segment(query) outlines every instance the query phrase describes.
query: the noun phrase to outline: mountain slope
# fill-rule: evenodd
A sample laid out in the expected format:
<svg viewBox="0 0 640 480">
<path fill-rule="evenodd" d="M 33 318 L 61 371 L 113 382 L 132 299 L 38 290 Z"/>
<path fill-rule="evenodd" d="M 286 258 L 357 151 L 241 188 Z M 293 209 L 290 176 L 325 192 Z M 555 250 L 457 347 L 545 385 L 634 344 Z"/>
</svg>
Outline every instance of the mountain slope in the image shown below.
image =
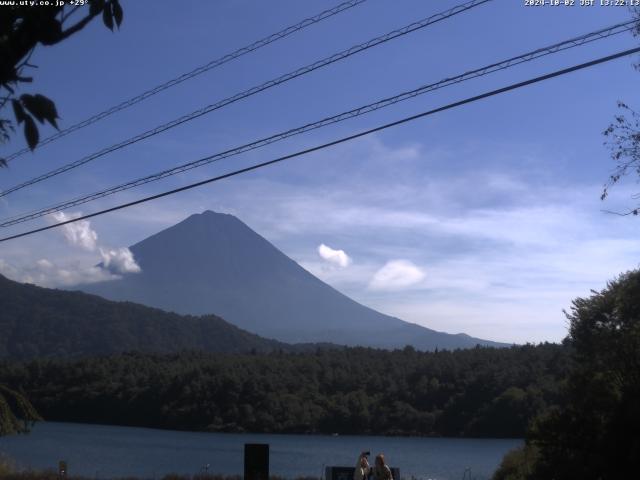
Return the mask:
<svg viewBox="0 0 640 480">
<path fill-rule="evenodd" d="M 44 288 L 12 281 L 0 275 L 0 357 L 20 359 L 47 356 L 63 357 L 108 354 L 125 351 L 176 352 L 183 350 L 197 350 L 228 353 L 256 351 L 271 351 L 289 346 L 273 340 L 265 339 L 240 329 L 213 315 L 199 317 L 185 316 L 127 302 L 114 302 L 81 292 L 71 292 Z"/>
<path fill-rule="evenodd" d="M 234 216 L 207 211 L 195 215 L 130 247 L 143 272 L 124 276 L 119 280 L 78 287 L 84 290 L 114 300 L 128 300 L 183 314 L 205 314 L 214 313 L 247 330 L 286 342 L 328 342 L 389 348 L 402 347 L 408 344 L 421 349 L 472 347 L 478 344 L 500 346 L 496 343 L 473 338 L 463 334 L 453 335 L 438 332 L 382 314 L 354 301 L 313 276 Z"/>
</svg>

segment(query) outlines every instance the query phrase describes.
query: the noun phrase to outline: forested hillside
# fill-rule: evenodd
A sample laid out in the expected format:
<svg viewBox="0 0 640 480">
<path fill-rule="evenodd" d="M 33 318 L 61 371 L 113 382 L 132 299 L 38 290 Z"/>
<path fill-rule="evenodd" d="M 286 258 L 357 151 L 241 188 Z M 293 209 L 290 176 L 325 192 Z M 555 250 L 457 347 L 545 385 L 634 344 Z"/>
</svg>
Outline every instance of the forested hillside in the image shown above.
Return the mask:
<svg viewBox="0 0 640 480">
<path fill-rule="evenodd" d="M 54 356 L 67 357 L 108 354 L 126 351 L 141 351 L 162 353 L 175 352 L 187 349 L 220 352 L 248 352 L 252 350 L 265 351 L 289 347 L 283 343 L 263 338 L 236 327 L 214 315 L 199 316 L 183 316 L 128 302 L 112 302 L 93 295 L 44 288 L 12 281 L 0 275 L 0 358 L 23 359 Z"/>
<path fill-rule="evenodd" d="M 565 347 L 551 344 L 500 349 L 485 347 L 458 351 L 418 352 L 410 347 L 395 351 L 349 348 L 300 353 L 281 353 L 233 355 L 190 353 L 169 355 L 131 354 L 79 360 L 37 360 L 27 363 L 5 362 L 0 364 L 0 381 L 25 392 L 45 419 L 208 431 L 293 432 L 510 437 L 522 437 L 531 417 L 556 402 L 561 379 L 566 376 L 568 354 Z"/>
</svg>

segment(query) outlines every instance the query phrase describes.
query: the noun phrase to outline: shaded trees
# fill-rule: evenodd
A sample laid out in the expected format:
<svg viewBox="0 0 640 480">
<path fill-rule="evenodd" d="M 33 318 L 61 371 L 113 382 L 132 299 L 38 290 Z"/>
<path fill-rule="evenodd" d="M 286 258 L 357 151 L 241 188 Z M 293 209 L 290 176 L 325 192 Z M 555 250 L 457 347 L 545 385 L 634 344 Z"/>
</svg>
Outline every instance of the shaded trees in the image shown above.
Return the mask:
<svg viewBox="0 0 640 480">
<path fill-rule="evenodd" d="M 534 421 L 528 434 L 526 447 L 504 459 L 503 465 L 494 478 L 568 480 L 578 478 L 588 480 L 625 478 L 629 472 L 637 472 L 640 465 L 640 269 L 622 275 L 600 292 L 593 292 L 592 297 L 574 299 L 571 311 L 567 316 L 570 322 L 569 334 L 565 342 L 571 349 L 571 367 L 562 396 L 558 404 L 546 410 Z"/>
<path fill-rule="evenodd" d="M 536 472 L 536 478 L 620 478 L 622 473 L 637 470 L 640 465 L 640 354 L 640 271 L 636 270 L 622 275 L 600 292 L 594 292 L 591 297 L 576 299 L 568 316 L 571 324 L 567 341 L 574 347 L 574 365 L 568 380 L 566 402 L 561 409 L 553 410 L 537 422 L 531 434 L 531 441 L 540 447 L 541 455 Z"/>
</svg>

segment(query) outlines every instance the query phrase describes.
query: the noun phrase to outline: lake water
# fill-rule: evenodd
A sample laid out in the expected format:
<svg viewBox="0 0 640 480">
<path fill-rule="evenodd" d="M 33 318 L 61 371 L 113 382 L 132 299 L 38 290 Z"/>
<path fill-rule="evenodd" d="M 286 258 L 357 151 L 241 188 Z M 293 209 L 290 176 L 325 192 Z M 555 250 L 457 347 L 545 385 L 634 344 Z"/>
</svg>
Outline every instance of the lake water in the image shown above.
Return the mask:
<svg viewBox="0 0 640 480">
<path fill-rule="evenodd" d="M 145 478 L 157 478 L 172 472 L 184 474 L 198 473 L 209 463 L 209 473 L 243 474 L 243 449 L 245 443 L 268 443 L 270 447 L 270 474 L 291 478 L 302 476 L 322 477 L 325 465 L 353 466 L 360 451 L 383 452 L 390 466 L 398 467 L 402 478 L 450 480 L 490 478 L 506 452 L 520 445 L 523 441 L 512 439 L 471 439 L 298 435 L 197 433 L 125 427 L 46 422 L 36 425 L 29 435 L 0 437 L 0 451 L 11 458 L 22 469 L 56 469 L 59 460 L 67 460 L 69 473 L 103 479 L 130 475 Z"/>
</svg>

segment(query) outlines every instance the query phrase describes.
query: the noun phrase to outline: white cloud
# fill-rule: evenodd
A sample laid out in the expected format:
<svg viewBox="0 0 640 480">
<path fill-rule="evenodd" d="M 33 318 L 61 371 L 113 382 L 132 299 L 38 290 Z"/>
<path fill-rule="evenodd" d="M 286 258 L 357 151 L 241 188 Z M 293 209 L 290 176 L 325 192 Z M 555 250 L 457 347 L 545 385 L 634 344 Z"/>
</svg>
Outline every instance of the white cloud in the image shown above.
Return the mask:
<svg viewBox="0 0 640 480">
<path fill-rule="evenodd" d="M 77 262 L 73 262 L 63 267 L 45 259 L 40 259 L 33 264 L 11 265 L 6 262 L 0 263 L 0 270 L 15 280 L 49 287 L 56 286 L 69 286 L 115 279 L 126 273 L 137 273 L 141 271 L 132 253 L 127 247 L 113 248 L 98 244 L 98 235 L 88 220 L 80 220 L 59 227 L 67 243 L 87 252 L 94 252 L 98 250 L 102 259 L 102 265 L 86 267 Z M 75 219 L 81 216 L 80 212 L 68 214 L 57 212 L 50 217 L 58 223 Z"/>
<path fill-rule="evenodd" d="M 120 277 L 113 274 L 107 270 L 96 266 L 87 267 L 76 263 L 67 264 L 63 266 L 46 259 L 41 259 L 33 264 L 25 266 L 16 266 L 0 258 L 0 273 L 15 281 L 34 284 L 45 287 L 67 287 L 84 284 L 113 280 Z"/>
<path fill-rule="evenodd" d="M 141 269 L 134 259 L 133 254 L 127 247 L 121 247 L 123 248 L 111 249 L 106 249 L 100 248 L 100 253 L 102 257 L 102 264 L 105 269 L 114 274 L 119 275 L 127 273 L 139 273 Z"/>
<path fill-rule="evenodd" d="M 414 264 L 407 260 L 398 259 L 389 261 L 375 273 L 369 284 L 369 288 L 373 290 L 399 290 L 416 285 L 425 278 L 424 272 Z"/>
<path fill-rule="evenodd" d="M 64 225 L 60 227 L 68 243 L 89 251 L 96 251 L 98 235 L 91 227 L 89 221 L 81 220 Z M 58 224 L 59 223 L 74 219 L 81 215 L 78 214 L 68 215 L 63 212 L 59 212 L 52 214 L 52 216 Z"/>
<path fill-rule="evenodd" d="M 352 260 L 345 252 L 344 250 L 339 250 L 333 249 L 323 243 L 318 248 L 318 255 L 325 260 L 330 263 L 338 266 L 344 268 L 350 265 Z"/>
</svg>

